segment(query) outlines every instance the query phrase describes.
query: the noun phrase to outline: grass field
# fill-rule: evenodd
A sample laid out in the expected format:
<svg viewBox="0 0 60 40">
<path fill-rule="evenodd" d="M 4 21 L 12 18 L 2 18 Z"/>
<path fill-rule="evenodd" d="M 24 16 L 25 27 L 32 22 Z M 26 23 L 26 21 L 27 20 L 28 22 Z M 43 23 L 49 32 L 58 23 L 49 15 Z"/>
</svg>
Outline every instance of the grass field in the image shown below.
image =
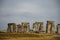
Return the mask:
<svg viewBox="0 0 60 40">
<path fill-rule="evenodd" d="M 36 33 L 38 34 L 30 33 L 0 33 L 0 40 L 60 40 L 60 37 L 54 37 L 54 35 L 52 34 L 40 34 Z"/>
</svg>

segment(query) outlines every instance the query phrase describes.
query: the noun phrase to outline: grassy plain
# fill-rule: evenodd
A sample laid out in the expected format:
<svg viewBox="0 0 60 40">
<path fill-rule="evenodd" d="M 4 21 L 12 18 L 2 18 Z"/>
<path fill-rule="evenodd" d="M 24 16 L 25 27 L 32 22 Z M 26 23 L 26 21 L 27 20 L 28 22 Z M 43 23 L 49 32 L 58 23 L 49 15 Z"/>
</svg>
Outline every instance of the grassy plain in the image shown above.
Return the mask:
<svg viewBox="0 0 60 40">
<path fill-rule="evenodd" d="M 54 37 L 54 35 L 52 34 L 45 34 L 33 33 L 0 33 L 0 40 L 60 40 L 60 37 Z"/>
</svg>

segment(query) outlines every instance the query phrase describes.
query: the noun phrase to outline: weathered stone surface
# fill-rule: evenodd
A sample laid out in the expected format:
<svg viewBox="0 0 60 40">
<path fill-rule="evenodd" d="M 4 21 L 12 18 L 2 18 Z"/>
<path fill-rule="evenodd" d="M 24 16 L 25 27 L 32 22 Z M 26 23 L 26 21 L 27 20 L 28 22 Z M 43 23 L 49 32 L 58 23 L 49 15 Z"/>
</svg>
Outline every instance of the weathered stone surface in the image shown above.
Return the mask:
<svg viewBox="0 0 60 40">
<path fill-rule="evenodd" d="M 30 28 L 29 22 L 22 22 L 21 26 L 20 24 L 16 25 L 15 23 L 8 23 L 8 26 L 7 31 L 10 32 L 29 32 Z"/>
<path fill-rule="evenodd" d="M 18 32 L 22 32 L 22 28 L 20 24 L 17 25 L 18 28 Z"/>
<path fill-rule="evenodd" d="M 58 24 L 57 27 L 57 33 L 60 34 L 60 24 Z"/>
<path fill-rule="evenodd" d="M 44 27 L 43 22 L 38 23 L 40 24 L 39 30 L 40 32 L 44 32 L 44 28 L 42 27 Z"/>
<path fill-rule="evenodd" d="M 47 21 L 46 30 L 47 33 L 54 33 L 54 21 Z"/>
<path fill-rule="evenodd" d="M 8 23 L 8 27 L 7 31 L 10 32 L 16 32 L 16 24 L 14 23 Z"/>
<path fill-rule="evenodd" d="M 43 22 L 36 22 L 34 23 L 33 24 L 33 31 L 36 32 L 40 32 L 40 33 L 44 31 L 43 26 Z"/>
<path fill-rule="evenodd" d="M 22 28 L 22 32 L 29 32 L 30 28 L 29 22 L 22 22 L 21 26 Z"/>
<path fill-rule="evenodd" d="M 33 30 L 34 32 L 39 31 L 38 26 L 37 22 L 36 24 L 35 22 L 33 25 Z"/>
<path fill-rule="evenodd" d="M 17 25 L 14 23 L 8 23 L 8 26 L 7 31 L 10 32 L 30 32 L 30 23 L 28 22 L 22 22 L 22 23 Z M 44 28 L 44 23 L 42 22 L 36 22 L 34 23 L 33 24 L 33 32 L 45 33 L 44 29 L 43 26 Z M 55 33 L 54 30 L 54 21 L 47 21 L 46 32 L 47 33 Z M 59 25 L 58 24 L 58 26 L 59 26 Z M 59 30 L 58 29 L 58 31 L 59 31 Z"/>
</svg>

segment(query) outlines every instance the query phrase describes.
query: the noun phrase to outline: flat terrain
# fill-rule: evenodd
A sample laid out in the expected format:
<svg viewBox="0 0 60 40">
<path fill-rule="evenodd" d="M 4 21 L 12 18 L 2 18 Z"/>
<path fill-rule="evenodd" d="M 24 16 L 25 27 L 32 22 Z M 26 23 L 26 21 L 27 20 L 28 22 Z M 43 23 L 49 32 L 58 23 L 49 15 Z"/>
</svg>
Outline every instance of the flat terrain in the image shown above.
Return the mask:
<svg viewBox="0 0 60 40">
<path fill-rule="evenodd" d="M 45 34 L 33 33 L 0 33 L 0 40 L 60 40 L 60 37 L 55 37 L 55 33 L 54 35 L 52 34 Z"/>
</svg>

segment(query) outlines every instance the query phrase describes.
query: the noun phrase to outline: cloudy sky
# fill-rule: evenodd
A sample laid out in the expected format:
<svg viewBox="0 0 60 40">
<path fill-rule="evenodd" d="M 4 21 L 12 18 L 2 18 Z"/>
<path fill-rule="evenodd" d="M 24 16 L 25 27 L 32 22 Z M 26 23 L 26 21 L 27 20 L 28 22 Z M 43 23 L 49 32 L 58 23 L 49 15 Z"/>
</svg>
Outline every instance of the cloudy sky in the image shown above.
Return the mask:
<svg viewBox="0 0 60 40">
<path fill-rule="evenodd" d="M 40 22 L 44 22 L 44 29 L 46 29 L 46 21 L 48 20 L 55 21 L 55 27 L 59 22 L 60 24 L 60 8 L 59 10 L 60 6 L 58 5 L 60 5 L 60 1 L 58 0 L 0 0 L 0 30 L 6 30 L 7 29 L 7 25 L 8 23 L 12 23 L 21 24 L 21 22 L 26 22 L 24 21 L 29 22 L 30 22 L 30 26 L 31 24 L 30 28 L 32 28 L 32 24 L 36 21 Z"/>
</svg>

